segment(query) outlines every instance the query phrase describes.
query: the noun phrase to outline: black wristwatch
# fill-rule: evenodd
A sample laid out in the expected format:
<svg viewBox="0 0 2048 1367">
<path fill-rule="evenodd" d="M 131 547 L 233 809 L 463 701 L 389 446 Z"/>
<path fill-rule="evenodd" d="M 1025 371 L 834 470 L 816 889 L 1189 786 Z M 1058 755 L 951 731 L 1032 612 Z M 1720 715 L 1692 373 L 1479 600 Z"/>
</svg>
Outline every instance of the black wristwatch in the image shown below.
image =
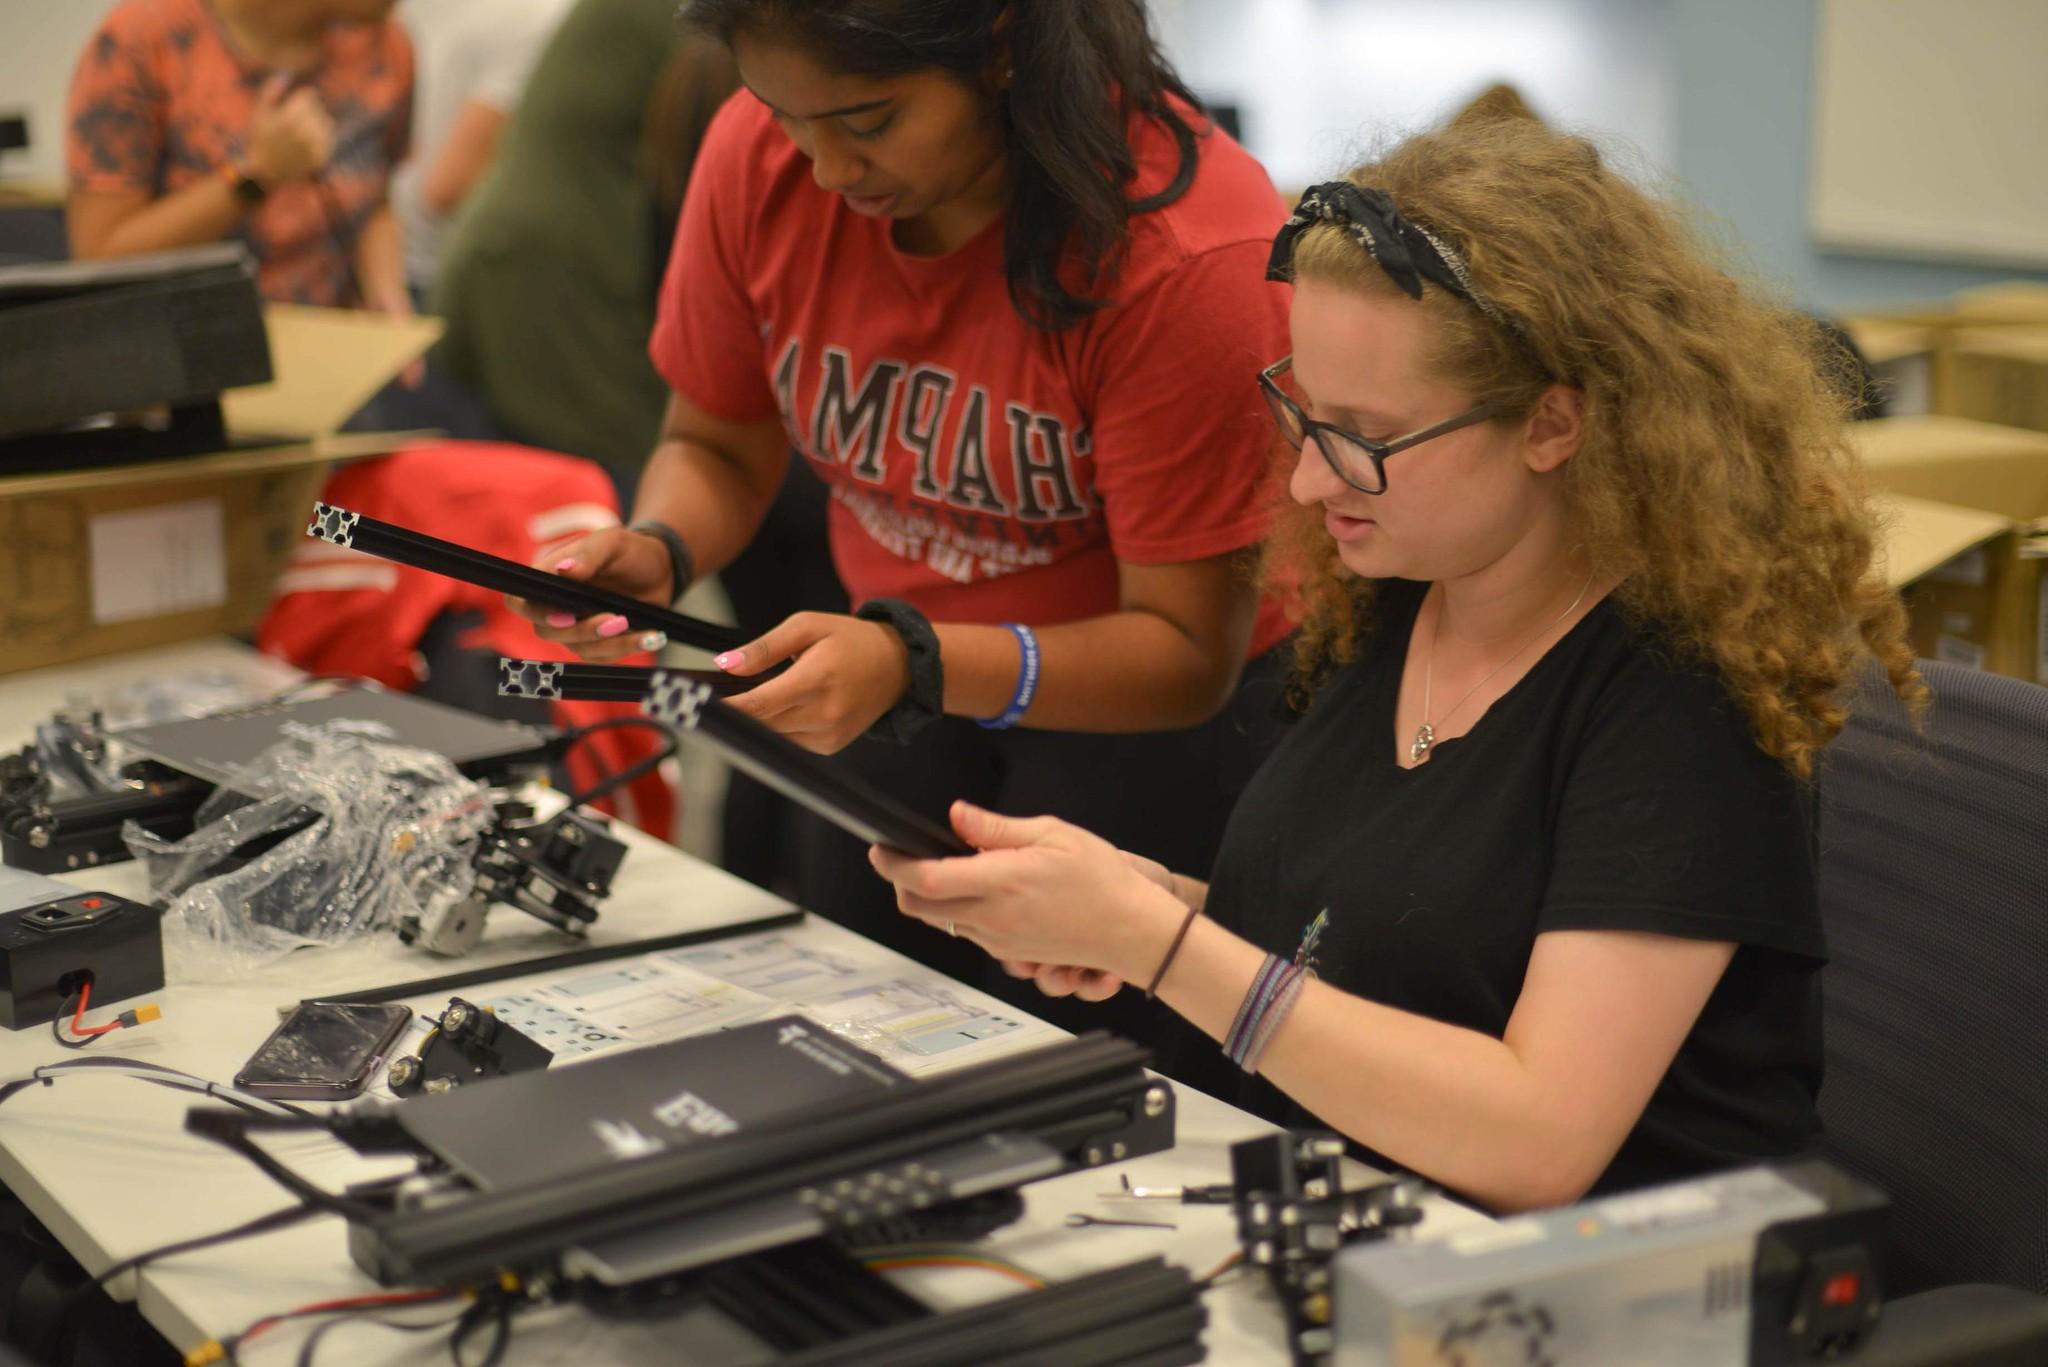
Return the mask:
<svg viewBox="0 0 2048 1367">
<path fill-rule="evenodd" d="M 673 526 L 657 520 L 643 520 L 630 525 L 627 530 L 655 537 L 667 547 L 671 563 L 671 592 L 668 603 L 672 606 L 679 602 L 694 579 L 694 560 L 686 544 Z"/>
<path fill-rule="evenodd" d="M 269 191 L 267 186 L 245 167 L 236 168 L 231 184 L 232 193 L 237 202 L 247 208 L 253 209 L 266 199 Z"/>
</svg>

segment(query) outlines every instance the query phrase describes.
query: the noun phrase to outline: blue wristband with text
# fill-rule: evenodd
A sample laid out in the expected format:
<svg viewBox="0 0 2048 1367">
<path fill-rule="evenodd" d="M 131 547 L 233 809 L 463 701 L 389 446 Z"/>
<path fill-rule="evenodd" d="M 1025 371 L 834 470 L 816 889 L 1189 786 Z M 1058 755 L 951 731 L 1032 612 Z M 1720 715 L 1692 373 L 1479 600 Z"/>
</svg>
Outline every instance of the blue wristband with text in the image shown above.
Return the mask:
<svg viewBox="0 0 2048 1367">
<path fill-rule="evenodd" d="M 976 720 L 979 726 L 989 729 L 1007 729 L 1015 727 L 1022 719 L 1033 701 L 1038 685 L 1040 669 L 1040 649 L 1034 633 L 1030 627 L 1017 623 L 1006 623 L 1007 628 L 1017 637 L 1021 653 L 1020 671 L 1014 695 L 1005 710 L 996 717 Z"/>
</svg>

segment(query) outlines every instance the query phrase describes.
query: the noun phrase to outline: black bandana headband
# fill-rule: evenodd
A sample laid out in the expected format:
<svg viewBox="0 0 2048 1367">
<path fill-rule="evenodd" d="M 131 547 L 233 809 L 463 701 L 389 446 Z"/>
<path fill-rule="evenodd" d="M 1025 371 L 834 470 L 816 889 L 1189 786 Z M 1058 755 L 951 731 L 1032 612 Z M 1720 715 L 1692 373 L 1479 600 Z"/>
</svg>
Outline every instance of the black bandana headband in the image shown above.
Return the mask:
<svg viewBox="0 0 2048 1367">
<path fill-rule="evenodd" d="M 1385 191 L 1357 186 L 1347 181 L 1333 181 L 1310 187 L 1276 237 L 1266 272 L 1269 280 L 1292 281 L 1294 248 L 1301 234 L 1318 223 L 1329 223 L 1344 229 L 1410 298 L 1421 299 L 1425 279 L 1466 300 L 1493 321 L 1512 328 L 1513 323 L 1503 311 L 1471 287 L 1467 265 L 1454 249 L 1426 230 L 1406 220 Z"/>
</svg>

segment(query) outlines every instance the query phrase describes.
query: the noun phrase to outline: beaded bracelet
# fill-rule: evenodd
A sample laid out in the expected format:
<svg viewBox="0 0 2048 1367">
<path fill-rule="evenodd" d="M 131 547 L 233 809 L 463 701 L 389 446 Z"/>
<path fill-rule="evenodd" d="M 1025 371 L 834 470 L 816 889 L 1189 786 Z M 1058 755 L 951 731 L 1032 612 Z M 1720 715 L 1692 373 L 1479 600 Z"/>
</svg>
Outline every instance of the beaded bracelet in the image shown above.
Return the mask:
<svg viewBox="0 0 2048 1367">
<path fill-rule="evenodd" d="M 1269 953 L 1255 978 L 1224 1041 L 1224 1049 L 1233 1062 L 1248 1073 L 1255 1071 L 1266 1046 L 1298 996 L 1307 973 L 1303 966 Z"/>
<path fill-rule="evenodd" d="M 1226 1053 L 1235 1061 L 1239 1060 L 1244 1049 L 1288 962 L 1277 955 L 1268 954 L 1254 978 L 1223 1042 Z"/>
<path fill-rule="evenodd" d="M 1244 1072 L 1257 1074 L 1262 1056 L 1273 1037 L 1290 1012 L 1304 987 L 1309 975 L 1299 967 L 1291 965 L 1284 980 L 1262 1018 L 1244 1057 L 1239 1062 Z"/>
<path fill-rule="evenodd" d="M 1005 623 L 1006 627 L 1016 636 L 1020 649 L 1020 669 L 1013 697 L 1003 712 L 992 718 L 977 719 L 977 725 L 987 729 L 1007 729 L 1015 727 L 1022 719 L 1033 701 L 1038 686 L 1040 670 L 1040 650 L 1035 634 L 1030 627 L 1019 623 Z"/>
</svg>

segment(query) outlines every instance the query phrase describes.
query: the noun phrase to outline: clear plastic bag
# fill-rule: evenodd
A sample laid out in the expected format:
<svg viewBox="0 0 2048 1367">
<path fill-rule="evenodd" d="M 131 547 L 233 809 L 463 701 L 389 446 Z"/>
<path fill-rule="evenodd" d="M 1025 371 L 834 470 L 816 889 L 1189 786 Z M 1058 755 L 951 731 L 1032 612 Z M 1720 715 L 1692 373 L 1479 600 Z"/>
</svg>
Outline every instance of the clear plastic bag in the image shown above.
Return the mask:
<svg viewBox="0 0 2048 1367">
<path fill-rule="evenodd" d="M 344 722 L 320 726 L 286 725 L 283 739 L 250 764 L 233 787 L 218 789 L 199 810 L 191 835 L 167 842 L 131 822 L 123 829 L 124 842 L 147 870 L 152 895 L 165 906 L 166 947 L 173 979 L 207 978 L 254 969 L 303 945 L 336 943 L 388 930 L 406 915 L 428 917 L 472 889 L 477 841 L 493 819 L 488 793 L 440 755 L 355 734 Z"/>
</svg>

